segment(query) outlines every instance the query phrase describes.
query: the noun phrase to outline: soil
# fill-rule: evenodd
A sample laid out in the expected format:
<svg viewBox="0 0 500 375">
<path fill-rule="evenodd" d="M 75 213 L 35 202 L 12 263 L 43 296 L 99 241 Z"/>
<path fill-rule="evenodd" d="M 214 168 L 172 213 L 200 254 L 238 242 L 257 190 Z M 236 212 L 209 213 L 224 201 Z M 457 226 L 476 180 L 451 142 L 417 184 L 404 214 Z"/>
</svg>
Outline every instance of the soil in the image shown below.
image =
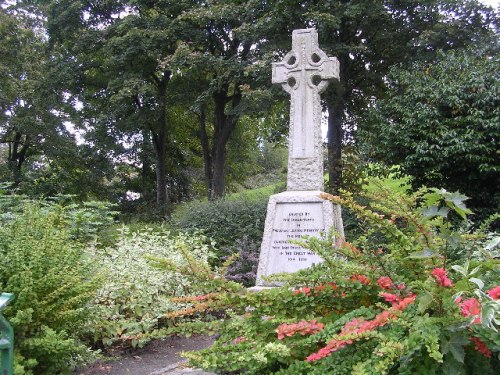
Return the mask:
<svg viewBox="0 0 500 375">
<path fill-rule="evenodd" d="M 179 355 L 180 352 L 186 351 L 199 350 L 210 346 L 213 342 L 213 338 L 206 336 L 197 336 L 188 338 L 174 336 L 163 339 L 152 341 L 143 348 L 125 353 L 121 353 L 119 357 L 114 357 L 109 360 L 101 360 L 83 369 L 77 370 L 73 375 L 175 375 L 179 374 L 202 375 L 210 375 L 211 373 L 204 372 L 200 370 L 192 369 L 186 367 L 186 360 Z"/>
</svg>

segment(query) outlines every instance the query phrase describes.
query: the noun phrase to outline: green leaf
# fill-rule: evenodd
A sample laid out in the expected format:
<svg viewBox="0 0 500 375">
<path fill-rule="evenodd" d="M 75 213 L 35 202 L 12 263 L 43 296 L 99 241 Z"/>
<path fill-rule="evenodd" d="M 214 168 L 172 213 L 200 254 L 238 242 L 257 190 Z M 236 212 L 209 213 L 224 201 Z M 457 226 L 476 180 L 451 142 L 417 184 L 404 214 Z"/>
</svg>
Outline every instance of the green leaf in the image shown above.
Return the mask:
<svg viewBox="0 0 500 375">
<path fill-rule="evenodd" d="M 468 209 L 467 209 L 465 204 L 464 201 L 468 199 L 466 196 L 461 194 L 457 192 L 453 193 L 447 193 L 445 196 L 445 201 L 448 207 L 452 209 L 464 219 L 466 219 L 466 215 L 471 213 L 473 212 Z"/>
<path fill-rule="evenodd" d="M 468 197 L 464 195 L 457 192 L 454 193 L 448 193 L 444 195 L 445 202 L 450 203 L 452 208 L 457 207 L 467 211 L 464 201 L 468 199 Z"/>
<path fill-rule="evenodd" d="M 443 374 L 448 375 L 464 375 L 466 374 L 465 369 L 462 363 L 456 360 L 454 356 L 450 354 L 449 354 L 445 356 L 443 366 Z"/>
<path fill-rule="evenodd" d="M 493 323 L 495 319 L 495 314 L 497 309 L 496 307 L 496 303 L 487 303 L 482 305 L 481 313 L 481 317 L 482 325 L 486 327 L 494 330 L 497 331 Z"/>
<path fill-rule="evenodd" d="M 469 291 L 470 289 L 470 287 L 467 279 L 462 279 L 455 283 L 455 289 L 462 292 Z"/>
<path fill-rule="evenodd" d="M 442 194 L 441 194 L 437 192 L 433 192 L 435 193 L 430 193 L 426 195 L 425 194 L 426 201 L 426 203 L 425 201 L 427 207 L 434 206 L 435 206 L 438 201 L 442 199 Z"/>
<path fill-rule="evenodd" d="M 481 268 L 481 266 L 479 266 L 475 268 L 469 273 L 469 276 L 471 276 L 477 273 Z"/>
<path fill-rule="evenodd" d="M 428 307 L 432 304 L 433 300 L 433 298 L 431 294 L 429 293 L 427 293 L 419 297 L 418 302 L 418 309 L 419 313 L 421 313 L 425 312 Z"/>
<path fill-rule="evenodd" d="M 481 280 L 477 278 L 470 278 L 469 281 L 477 285 L 479 289 L 483 289 L 484 285 L 484 282 Z"/>
<path fill-rule="evenodd" d="M 454 359 L 460 363 L 464 363 L 464 346 L 468 344 L 469 341 L 466 335 L 463 331 L 456 331 L 451 334 L 448 340 L 445 340 L 442 345 L 442 353 L 445 355 L 451 353 Z"/>
<path fill-rule="evenodd" d="M 421 209 L 421 213 L 423 217 L 428 218 L 432 218 L 438 216 L 446 218 L 450 210 L 449 208 L 443 207 L 440 208 L 436 206 L 430 206 L 432 207 L 428 207 Z"/>
<path fill-rule="evenodd" d="M 500 237 L 494 237 L 493 239 L 486 244 L 485 249 L 486 250 L 490 251 L 491 250 L 498 246 L 500 243 Z"/>
<path fill-rule="evenodd" d="M 458 265 L 452 265 L 451 268 L 465 277 L 467 276 L 467 270 L 465 268 Z"/>
</svg>

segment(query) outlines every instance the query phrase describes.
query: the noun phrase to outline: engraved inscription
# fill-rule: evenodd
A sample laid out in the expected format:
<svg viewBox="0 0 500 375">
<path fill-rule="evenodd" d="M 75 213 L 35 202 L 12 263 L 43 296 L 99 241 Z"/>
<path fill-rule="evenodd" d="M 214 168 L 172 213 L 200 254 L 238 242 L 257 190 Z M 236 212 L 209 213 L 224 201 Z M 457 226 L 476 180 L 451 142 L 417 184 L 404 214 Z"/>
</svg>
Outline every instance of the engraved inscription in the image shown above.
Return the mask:
<svg viewBox="0 0 500 375">
<path fill-rule="evenodd" d="M 272 255 L 273 261 L 271 273 L 286 272 L 292 272 L 321 262 L 323 260 L 319 256 L 295 243 L 289 242 L 292 240 L 299 240 L 305 236 L 320 236 L 320 233 L 325 231 L 321 202 L 291 203 L 277 203 L 276 208 L 276 214 L 272 230 L 271 239 Z"/>
</svg>

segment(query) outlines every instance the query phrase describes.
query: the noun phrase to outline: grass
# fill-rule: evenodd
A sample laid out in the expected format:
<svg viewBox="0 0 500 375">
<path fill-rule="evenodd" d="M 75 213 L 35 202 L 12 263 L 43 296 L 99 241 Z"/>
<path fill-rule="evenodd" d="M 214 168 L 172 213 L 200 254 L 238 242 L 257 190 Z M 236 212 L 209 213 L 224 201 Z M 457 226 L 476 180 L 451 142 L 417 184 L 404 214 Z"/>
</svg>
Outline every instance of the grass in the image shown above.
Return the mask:
<svg viewBox="0 0 500 375">
<path fill-rule="evenodd" d="M 266 186 L 254 189 L 249 189 L 227 195 L 225 199 L 232 200 L 245 200 L 252 201 L 259 200 L 263 198 L 267 198 L 274 194 L 285 190 L 285 185 L 281 181 L 277 183 L 271 184 Z"/>
<path fill-rule="evenodd" d="M 395 193 L 405 193 L 409 191 L 411 187 L 410 182 L 410 176 L 404 175 L 401 171 L 399 165 L 390 167 L 388 176 L 384 178 L 380 177 L 372 177 L 367 180 L 368 184 L 363 187 L 368 193 L 372 193 L 377 190 L 381 187 L 392 190 Z M 369 168 L 373 168 L 373 172 L 376 172 L 380 166 L 376 164 L 371 164 Z"/>
<path fill-rule="evenodd" d="M 284 191 L 286 188 L 285 182 L 277 182 L 262 187 L 251 189 L 247 189 L 226 195 L 224 199 L 232 201 L 247 201 L 252 202 L 267 198 L 274 194 Z M 388 177 L 384 178 L 377 178 L 373 177 L 368 179 L 368 183 L 363 187 L 369 194 L 379 189 L 381 185 L 395 192 L 404 193 L 410 188 L 409 180 L 408 176 L 398 178 L 396 173 L 390 173 Z M 205 197 L 182 203 L 176 206 L 173 216 L 187 210 L 194 206 L 207 203 L 207 198 Z M 328 181 L 328 176 L 325 174 L 325 185 Z"/>
<path fill-rule="evenodd" d="M 409 184 L 410 179 L 408 176 L 400 177 L 396 177 L 396 175 L 391 173 L 387 178 L 375 178 L 375 177 L 368 179 L 368 184 L 363 187 L 368 193 L 372 193 L 379 189 L 380 185 L 397 193 L 403 193 L 407 192 L 410 188 L 410 182 Z"/>
</svg>

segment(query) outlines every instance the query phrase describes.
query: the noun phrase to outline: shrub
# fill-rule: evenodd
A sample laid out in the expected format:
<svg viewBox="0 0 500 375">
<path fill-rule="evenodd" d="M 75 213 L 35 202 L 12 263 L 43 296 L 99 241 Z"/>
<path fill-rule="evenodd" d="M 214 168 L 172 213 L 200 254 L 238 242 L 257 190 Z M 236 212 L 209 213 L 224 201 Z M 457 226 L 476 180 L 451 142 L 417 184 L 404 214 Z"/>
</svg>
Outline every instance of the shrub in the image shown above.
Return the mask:
<svg viewBox="0 0 500 375">
<path fill-rule="evenodd" d="M 229 256 L 222 258 L 226 260 L 231 256 L 235 256 L 233 262 L 228 266 L 226 276 L 225 274 L 226 279 L 240 283 L 247 287 L 254 286 L 255 284 L 260 251 L 260 242 L 256 242 L 244 237 L 245 238 L 236 240 L 234 245 L 226 247 L 222 251 Z"/>
<path fill-rule="evenodd" d="M 191 281 L 177 271 L 188 263 L 187 259 L 191 257 L 201 264 L 206 263 L 211 255 L 212 243 L 204 235 L 179 233 L 173 236 L 165 227 L 158 226 L 154 228 L 144 227 L 132 232 L 125 226 L 121 228 L 116 245 L 91 250 L 92 258 L 107 271 L 107 279 L 97 295 L 95 302 L 100 313 L 88 326 L 94 340 L 105 345 L 117 344 L 136 347 L 142 346 L 151 339 L 150 333 L 166 323 L 164 317 L 166 313 L 175 309 L 176 305 L 169 301 L 168 297 L 189 295 L 192 290 Z M 173 265 L 168 271 L 162 271 L 152 266 L 146 257 L 163 258 Z"/>
<path fill-rule="evenodd" d="M 15 333 L 15 345 L 16 374 L 56 374 L 69 373 L 69 366 L 80 358 L 88 357 L 87 349 L 80 339 L 85 323 L 93 313 L 88 307 L 88 303 L 94 295 L 99 285 L 99 277 L 89 259 L 85 255 L 82 244 L 74 239 L 68 226 L 64 209 L 60 206 L 52 204 L 23 201 L 15 212 L 3 213 L 0 229 L 0 290 L 15 294 L 15 300 L 5 311 L 5 315 L 13 325 Z"/>
<path fill-rule="evenodd" d="M 246 238 L 250 241 L 261 243 L 264 227 L 268 196 L 252 200 L 240 200 L 236 201 L 228 200 L 224 200 L 186 205 L 175 214 L 172 221 L 173 225 L 183 230 L 201 230 L 208 236 L 215 240 L 219 248 L 230 245 L 233 245 L 236 240 L 240 240 Z M 217 252 L 217 259 L 220 259 L 225 255 L 221 252 Z M 220 265 L 220 261 L 215 263 Z"/>
<path fill-rule="evenodd" d="M 246 293 L 242 287 L 236 292 L 219 287 L 202 296 L 191 300 L 194 306 L 185 310 L 184 315 L 189 316 L 198 311 L 227 311 L 227 320 L 207 323 L 207 330 L 221 335 L 211 348 L 186 354 L 192 365 L 221 372 L 264 374 L 490 374 L 498 367 L 500 304 L 498 260 L 494 258 L 498 237 L 485 245 L 486 236 L 481 233 L 467 233 L 458 219 L 465 220 L 469 213 L 460 194 L 437 190 L 431 190 L 410 196 L 382 192 L 371 197 L 371 208 L 360 206 L 349 196 L 343 199 L 328 195 L 324 197 L 349 208 L 358 215 L 364 232 L 350 243 L 344 242 L 340 247 L 332 247 L 332 240 L 312 238 L 301 244 L 322 256 L 325 263 L 292 275 L 281 275 L 274 278 L 288 282 L 285 286 L 256 293 Z M 185 324 L 181 330 L 200 329 L 199 323 Z M 449 257 L 466 251 L 465 257 Z"/>
</svg>

